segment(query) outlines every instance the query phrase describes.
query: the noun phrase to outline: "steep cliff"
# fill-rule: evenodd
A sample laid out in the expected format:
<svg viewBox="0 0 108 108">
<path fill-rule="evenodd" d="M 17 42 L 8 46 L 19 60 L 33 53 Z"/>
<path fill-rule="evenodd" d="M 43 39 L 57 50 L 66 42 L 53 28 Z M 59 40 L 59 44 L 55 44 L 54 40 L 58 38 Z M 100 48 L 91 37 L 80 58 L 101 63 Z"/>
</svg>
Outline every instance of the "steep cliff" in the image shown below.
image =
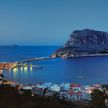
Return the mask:
<svg viewBox="0 0 108 108">
<path fill-rule="evenodd" d="M 70 36 L 70 38 L 66 43 L 64 47 L 59 49 L 56 52 L 55 50 L 55 55 L 58 56 L 66 56 L 81 55 L 97 54 L 102 53 L 100 54 L 107 53 L 108 53 L 108 34 L 107 32 L 99 31 L 92 30 L 88 29 L 83 29 L 85 30 L 75 30 Z"/>
</svg>

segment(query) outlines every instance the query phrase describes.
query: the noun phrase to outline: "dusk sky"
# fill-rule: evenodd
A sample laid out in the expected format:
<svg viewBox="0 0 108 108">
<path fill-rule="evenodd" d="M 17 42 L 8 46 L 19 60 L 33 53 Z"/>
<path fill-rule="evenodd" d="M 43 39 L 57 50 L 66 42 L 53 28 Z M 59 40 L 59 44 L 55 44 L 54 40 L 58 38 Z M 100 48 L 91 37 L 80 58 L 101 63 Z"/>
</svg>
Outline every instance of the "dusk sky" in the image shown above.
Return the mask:
<svg viewBox="0 0 108 108">
<path fill-rule="evenodd" d="M 64 45 L 68 38 L 69 40 L 69 35 L 75 30 L 80 29 L 84 29 L 88 28 L 96 30 L 108 31 L 108 0 L 0 0 L 0 45 L 11 45 L 15 44 L 22 45 Z"/>
</svg>

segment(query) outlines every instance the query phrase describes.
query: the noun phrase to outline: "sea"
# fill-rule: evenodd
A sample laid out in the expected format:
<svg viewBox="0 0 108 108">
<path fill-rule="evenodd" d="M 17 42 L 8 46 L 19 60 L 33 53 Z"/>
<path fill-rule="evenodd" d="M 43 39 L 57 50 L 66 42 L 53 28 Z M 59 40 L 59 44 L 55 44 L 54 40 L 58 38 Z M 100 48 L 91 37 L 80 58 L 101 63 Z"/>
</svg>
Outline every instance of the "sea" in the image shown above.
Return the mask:
<svg viewBox="0 0 108 108">
<path fill-rule="evenodd" d="M 42 82 L 43 83 L 47 82 L 56 83 L 70 83 L 87 84 L 85 85 L 92 84 L 108 84 L 108 56 L 103 56 L 99 57 L 95 57 L 69 58 L 59 58 L 43 60 L 38 61 L 26 62 L 27 66 L 19 67 L 9 70 L 3 70 L 3 74 L 6 79 L 9 80 L 24 84 L 33 84 Z M 51 55 L 56 50 L 62 46 L 0 46 L 0 62 L 14 62 L 24 60 L 30 58 L 47 57 Z M 36 68 L 36 66 L 39 66 L 43 68 Z"/>
</svg>

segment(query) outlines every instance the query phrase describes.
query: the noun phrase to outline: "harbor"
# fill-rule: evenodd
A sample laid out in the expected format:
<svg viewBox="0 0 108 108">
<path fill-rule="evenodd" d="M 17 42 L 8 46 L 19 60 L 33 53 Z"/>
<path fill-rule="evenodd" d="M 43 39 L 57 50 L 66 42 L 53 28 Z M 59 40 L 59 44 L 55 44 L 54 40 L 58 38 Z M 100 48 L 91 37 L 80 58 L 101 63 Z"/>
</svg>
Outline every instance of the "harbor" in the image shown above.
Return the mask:
<svg viewBox="0 0 108 108">
<path fill-rule="evenodd" d="M 41 66 L 35 65 L 28 65 L 27 62 L 37 61 L 44 60 L 57 58 L 53 56 L 51 57 L 45 57 L 31 58 L 19 61 L 11 62 L 0 62 L 0 70 L 2 70 L 6 69 L 7 70 L 12 69 L 18 67 L 25 67 L 25 66 L 39 68 L 43 68 Z"/>
</svg>

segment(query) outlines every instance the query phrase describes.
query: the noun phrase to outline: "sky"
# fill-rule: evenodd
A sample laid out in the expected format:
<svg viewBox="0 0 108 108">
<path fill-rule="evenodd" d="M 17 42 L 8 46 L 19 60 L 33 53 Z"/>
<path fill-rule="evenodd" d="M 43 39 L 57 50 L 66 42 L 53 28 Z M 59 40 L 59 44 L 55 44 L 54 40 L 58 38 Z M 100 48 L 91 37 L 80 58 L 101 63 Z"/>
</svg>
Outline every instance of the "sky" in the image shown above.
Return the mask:
<svg viewBox="0 0 108 108">
<path fill-rule="evenodd" d="M 68 40 L 71 33 L 75 30 L 87 29 L 87 28 L 91 29 L 104 31 L 108 32 L 108 0 L 0 0 L 0 45 L 11 45 L 15 44 L 22 45 L 64 45 L 64 43 Z"/>
</svg>

